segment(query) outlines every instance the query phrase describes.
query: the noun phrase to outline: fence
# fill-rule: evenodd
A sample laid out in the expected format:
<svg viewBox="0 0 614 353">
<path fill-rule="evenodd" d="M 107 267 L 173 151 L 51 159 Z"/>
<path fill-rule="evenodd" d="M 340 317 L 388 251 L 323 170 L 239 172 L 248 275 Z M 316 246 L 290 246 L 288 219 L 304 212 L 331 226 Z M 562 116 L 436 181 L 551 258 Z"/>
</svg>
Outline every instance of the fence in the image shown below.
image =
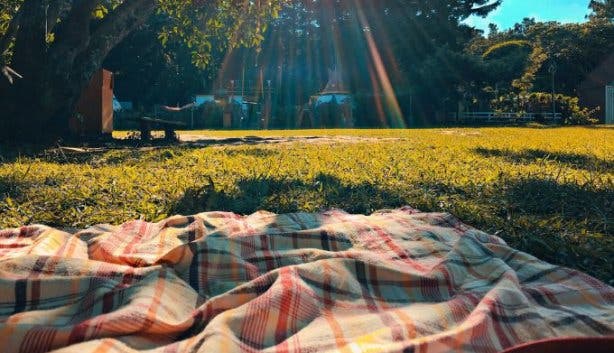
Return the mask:
<svg viewBox="0 0 614 353">
<path fill-rule="evenodd" d="M 542 121 L 546 122 L 557 123 L 562 121 L 562 113 L 549 113 L 545 112 L 541 113 L 517 113 L 495 112 L 462 112 L 460 113 L 452 113 L 449 119 L 453 122 L 463 123 L 492 124 L 526 123 L 536 121 Z"/>
</svg>

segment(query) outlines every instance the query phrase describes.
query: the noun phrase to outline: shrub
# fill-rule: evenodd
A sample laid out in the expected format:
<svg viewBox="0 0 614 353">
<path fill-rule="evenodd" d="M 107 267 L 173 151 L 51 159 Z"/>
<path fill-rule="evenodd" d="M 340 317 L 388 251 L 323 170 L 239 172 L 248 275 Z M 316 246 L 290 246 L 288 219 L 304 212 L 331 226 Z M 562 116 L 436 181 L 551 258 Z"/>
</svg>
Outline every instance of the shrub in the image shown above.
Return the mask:
<svg viewBox="0 0 614 353">
<path fill-rule="evenodd" d="M 525 40 L 510 40 L 495 44 L 488 48 L 482 55 L 483 59 L 499 58 L 508 55 L 513 51 L 519 49 L 524 49 L 531 48 L 531 44 Z"/>
<path fill-rule="evenodd" d="M 495 111 L 504 112 L 515 112 L 519 114 L 527 113 L 547 113 L 552 111 L 552 93 L 542 92 L 517 93 L 512 92 L 508 94 L 500 96 L 491 102 L 492 107 Z M 580 106 L 578 97 L 567 96 L 562 94 L 554 94 L 556 113 L 562 113 L 563 123 L 569 125 L 584 125 L 597 123 L 598 119 L 592 118 L 595 111 Z"/>
</svg>

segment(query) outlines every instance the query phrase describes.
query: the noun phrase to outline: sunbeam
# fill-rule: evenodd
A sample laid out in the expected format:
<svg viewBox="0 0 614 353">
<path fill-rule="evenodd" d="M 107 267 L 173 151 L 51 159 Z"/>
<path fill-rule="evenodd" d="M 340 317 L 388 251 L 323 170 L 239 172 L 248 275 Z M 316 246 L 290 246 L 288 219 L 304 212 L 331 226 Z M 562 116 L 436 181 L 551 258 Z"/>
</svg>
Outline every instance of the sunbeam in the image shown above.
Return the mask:
<svg viewBox="0 0 614 353">
<path fill-rule="evenodd" d="M 360 0 L 354 0 L 357 11 L 359 21 L 362 27 L 364 36 L 374 65 L 377 79 L 379 86 L 383 91 L 386 109 L 391 120 L 389 125 L 392 127 L 396 127 L 405 128 L 406 126 L 398 101 L 379 50 L 371 32 L 370 27 L 363 10 L 362 4 L 358 2 Z"/>
</svg>

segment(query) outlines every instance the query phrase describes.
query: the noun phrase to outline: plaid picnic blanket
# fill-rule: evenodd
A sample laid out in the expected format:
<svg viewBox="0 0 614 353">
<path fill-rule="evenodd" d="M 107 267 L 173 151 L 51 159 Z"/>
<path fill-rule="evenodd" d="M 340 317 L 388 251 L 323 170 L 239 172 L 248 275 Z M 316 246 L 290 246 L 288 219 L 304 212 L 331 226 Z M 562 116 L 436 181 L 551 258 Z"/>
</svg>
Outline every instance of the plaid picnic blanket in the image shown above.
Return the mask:
<svg viewBox="0 0 614 353">
<path fill-rule="evenodd" d="M 98 226 L 73 234 L 43 226 L 29 226 L 0 232 L 0 351 L 5 352 L 129 352 L 423 352 L 497 352 L 524 342 L 545 338 L 569 336 L 605 336 L 614 334 L 614 289 L 580 272 L 548 264 L 512 248 L 501 239 L 465 225 L 447 213 L 423 213 L 409 207 L 362 216 L 333 211 L 316 214 L 301 213 L 279 215 L 261 212 L 246 217 L 217 211 L 188 217 L 176 216 L 154 224 L 136 220 L 119 226 Z"/>
</svg>

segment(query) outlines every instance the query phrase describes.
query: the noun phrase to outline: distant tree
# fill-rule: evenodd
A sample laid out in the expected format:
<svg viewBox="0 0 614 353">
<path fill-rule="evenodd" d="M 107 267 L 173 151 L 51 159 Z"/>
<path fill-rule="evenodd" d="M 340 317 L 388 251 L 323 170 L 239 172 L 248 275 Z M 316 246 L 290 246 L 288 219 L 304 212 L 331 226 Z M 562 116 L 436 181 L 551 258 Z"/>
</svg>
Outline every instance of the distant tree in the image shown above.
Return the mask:
<svg viewBox="0 0 614 353">
<path fill-rule="evenodd" d="M 614 0 L 591 0 L 589 6 L 593 13 L 588 17 L 599 19 L 599 18 L 603 19 L 607 19 L 611 21 L 614 20 Z"/>
<path fill-rule="evenodd" d="M 557 68 L 555 75 L 555 89 L 557 93 L 572 97 L 577 96 L 577 88 L 589 73 L 614 51 L 614 23 L 608 20 L 594 18 L 585 23 L 562 24 L 557 22 L 537 22 L 531 19 L 526 19 L 509 30 L 500 32 L 495 36 L 486 38 L 481 36 L 475 37 L 466 48 L 473 55 L 483 55 L 488 86 L 493 87 L 498 83 L 498 94 L 506 94 L 513 91 L 534 92 L 549 92 L 552 88 L 551 75 L 548 70 L 551 64 L 555 64 Z M 530 59 L 529 43 L 540 48 L 541 52 L 539 56 L 541 64 L 536 66 Z M 513 80 L 517 87 L 512 87 Z"/>
<path fill-rule="evenodd" d="M 465 45 L 474 35 L 475 30 L 463 24 L 463 20 L 472 15 L 488 15 L 501 1 L 483 0 L 424 0 L 410 1 L 388 0 L 369 1 L 365 0 L 303 0 L 291 2 L 281 10 L 279 18 L 272 22 L 262 44 L 262 52 L 252 51 L 251 55 L 264 59 L 268 77 L 276 77 L 280 105 L 296 105 L 305 103 L 309 96 L 322 88 L 327 79 L 327 69 L 337 66 L 342 69 L 346 83 L 356 95 L 369 98 L 360 107 L 374 109 L 358 112 L 363 119 L 360 125 L 393 124 L 378 116 L 381 112 L 376 110 L 373 96 L 390 94 L 388 84 L 392 86 L 406 115 L 420 116 L 417 120 L 427 121 L 432 118 L 435 111 L 445 111 L 457 94 L 457 88 L 462 82 L 480 79 L 480 75 L 465 65 L 477 63 L 465 53 Z M 382 67 L 388 76 L 383 78 Z"/>
<path fill-rule="evenodd" d="M 138 30 L 129 35 L 110 52 L 103 64 L 104 68 L 114 72 L 114 93 L 119 99 L 133 102 L 136 107 L 150 110 L 154 104 L 165 104 L 169 105 L 184 104 L 190 101 L 195 93 L 204 91 L 206 84 L 210 82 L 210 78 L 219 66 L 220 53 L 214 52 L 209 63 L 204 67 L 195 64 L 193 60 L 193 50 L 182 39 L 170 39 L 163 45 L 158 37 L 163 27 L 169 24 L 170 19 L 165 15 L 159 14 L 153 16 Z M 213 45 L 214 51 L 218 45 Z"/>
<path fill-rule="evenodd" d="M 401 87 L 406 87 L 411 97 L 405 97 L 404 102 L 411 101 L 412 107 L 402 107 L 414 117 L 413 124 L 428 124 L 437 115 L 457 110 L 456 101 L 473 95 L 478 87 L 482 86 L 486 77 L 479 58 L 466 51 L 468 44 L 479 32 L 473 28 L 463 24 L 463 20 L 473 15 L 484 16 L 499 6 L 500 1 L 452 1 L 414 1 L 416 7 L 394 8 L 390 11 L 391 17 L 384 35 L 390 36 L 398 63 L 402 73 L 403 80 L 397 84 Z M 403 20 L 406 16 L 410 20 Z"/>
<path fill-rule="evenodd" d="M 358 85 L 387 95 L 386 84 L 378 74 L 377 61 L 381 60 L 388 73 L 390 82 L 398 96 L 401 109 L 406 117 L 411 117 L 410 125 L 427 124 L 433 120 L 435 115 L 444 114 L 452 108 L 462 86 L 470 86 L 472 81 L 481 80 L 476 64 L 476 60 L 465 53 L 466 45 L 476 33 L 475 29 L 463 24 L 464 20 L 470 16 L 485 16 L 500 5 L 500 1 L 478 0 L 432 0 L 400 1 L 396 0 L 366 1 L 362 0 L 356 11 L 344 11 L 342 17 L 336 21 L 346 25 L 347 30 L 351 32 L 354 38 L 363 38 L 363 40 L 346 42 L 350 46 L 346 52 L 352 53 L 349 59 L 353 60 L 358 53 L 366 53 L 367 72 L 376 73 L 376 78 L 362 73 L 363 81 Z M 365 43 L 365 37 L 372 39 L 372 44 Z M 375 43 L 376 48 L 369 47 Z"/>
<path fill-rule="evenodd" d="M 529 62 L 532 46 L 530 42 L 525 40 L 509 40 L 496 43 L 485 50 L 481 55 L 483 68 L 484 77 L 487 87 L 493 88 L 492 93 L 502 94 L 512 88 L 512 82 L 519 77 L 521 73 L 525 71 Z"/>
<path fill-rule="evenodd" d="M 493 23 L 489 23 L 488 27 L 489 29 L 489 36 L 494 36 L 498 34 L 499 33 L 499 29 L 497 25 L 498 24 Z"/>
<path fill-rule="evenodd" d="M 538 22 L 534 19 L 536 18 L 530 18 L 526 17 L 519 23 L 515 23 L 511 31 L 511 34 L 517 36 L 522 37 L 526 36 L 528 29 L 535 25 Z"/>
</svg>

